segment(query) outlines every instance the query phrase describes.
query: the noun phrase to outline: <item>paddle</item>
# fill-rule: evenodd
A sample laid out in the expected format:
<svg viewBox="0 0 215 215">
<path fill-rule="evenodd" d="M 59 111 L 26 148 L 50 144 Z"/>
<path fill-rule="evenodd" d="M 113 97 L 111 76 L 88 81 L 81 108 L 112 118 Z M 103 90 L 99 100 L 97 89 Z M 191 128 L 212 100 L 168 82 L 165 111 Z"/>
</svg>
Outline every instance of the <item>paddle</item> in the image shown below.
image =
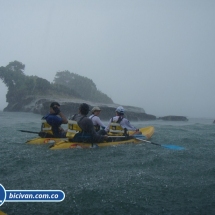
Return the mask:
<svg viewBox="0 0 215 215">
<path fill-rule="evenodd" d="M 149 141 L 148 141 L 142 138 L 145 138 L 145 136 L 139 135 L 134 135 L 135 139 L 141 140 L 141 141 L 155 145 L 170 149 L 175 150 L 182 150 L 185 148 L 180 146 L 174 145 L 169 145 L 171 144 L 165 145 L 161 144 Z"/>
<path fill-rule="evenodd" d="M 36 132 L 24 130 L 17 130 L 19 131 L 29 133 L 39 134 L 39 132 Z"/>
<path fill-rule="evenodd" d="M 45 138 L 53 138 L 55 137 L 51 134 L 44 132 L 36 132 L 24 130 L 17 130 L 22 132 L 31 133 L 38 134 L 40 137 Z"/>
</svg>

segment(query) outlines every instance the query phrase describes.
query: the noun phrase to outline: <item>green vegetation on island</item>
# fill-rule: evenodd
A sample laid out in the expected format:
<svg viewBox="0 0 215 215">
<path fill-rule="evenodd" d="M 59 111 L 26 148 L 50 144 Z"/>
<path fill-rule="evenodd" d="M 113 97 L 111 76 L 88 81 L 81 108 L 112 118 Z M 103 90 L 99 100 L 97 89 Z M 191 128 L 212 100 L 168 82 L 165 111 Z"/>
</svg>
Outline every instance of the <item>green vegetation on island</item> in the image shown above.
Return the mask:
<svg viewBox="0 0 215 215">
<path fill-rule="evenodd" d="M 57 72 L 54 78 L 53 84 L 45 79 L 41 78 L 37 76 L 28 76 L 24 74 L 25 66 L 22 62 L 14 61 L 9 63 L 6 67 L 0 67 L 0 77 L 5 84 L 8 88 L 6 96 L 6 100 L 9 104 L 13 104 L 19 102 L 23 99 L 30 97 L 43 96 L 50 97 L 57 96 L 61 98 L 73 98 L 80 99 L 88 101 L 97 102 L 107 104 L 111 104 L 113 103 L 112 99 L 105 94 L 98 90 L 94 82 L 90 79 L 68 71 Z"/>
</svg>

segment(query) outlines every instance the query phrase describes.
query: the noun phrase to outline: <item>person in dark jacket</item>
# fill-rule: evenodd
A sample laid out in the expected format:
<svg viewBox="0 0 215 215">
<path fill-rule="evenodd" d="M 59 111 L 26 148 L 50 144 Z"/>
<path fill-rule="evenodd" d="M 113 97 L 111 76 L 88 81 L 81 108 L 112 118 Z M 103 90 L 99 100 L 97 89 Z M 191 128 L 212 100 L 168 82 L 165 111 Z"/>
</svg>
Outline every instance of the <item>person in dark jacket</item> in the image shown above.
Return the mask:
<svg viewBox="0 0 215 215">
<path fill-rule="evenodd" d="M 45 119 L 48 124 L 52 127 L 52 130 L 54 137 L 61 138 L 65 138 L 66 136 L 66 132 L 61 126 L 61 124 L 67 124 L 68 122 L 67 118 L 65 116 L 61 111 L 60 108 L 60 104 L 57 102 L 52 102 L 50 106 L 50 110 L 49 114 L 48 114 L 41 119 Z"/>
<path fill-rule="evenodd" d="M 74 136 L 73 141 L 78 142 L 91 142 L 98 143 L 108 139 L 108 136 L 106 135 L 101 135 L 95 131 L 95 129 L 92 120 L 87 117 L 87 115 L 89 112 L 89 105 L 85 103 L 82 103 L 79 107 L 79 113 L 74 115 L 71 119 L 77 121 L 77 123 L 82 130 L 83 131 L 79 133 Z"/>
</svg>

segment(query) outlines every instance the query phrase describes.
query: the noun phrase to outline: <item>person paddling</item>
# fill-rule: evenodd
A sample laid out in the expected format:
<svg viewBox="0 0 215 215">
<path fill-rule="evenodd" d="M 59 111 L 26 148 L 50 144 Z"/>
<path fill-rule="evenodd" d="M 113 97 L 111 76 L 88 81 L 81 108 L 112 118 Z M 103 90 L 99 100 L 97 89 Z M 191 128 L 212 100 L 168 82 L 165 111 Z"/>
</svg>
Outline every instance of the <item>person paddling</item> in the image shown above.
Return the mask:
<svg viewBox="0 0 215 215">
<path fill-rule="evenodd" d="M 104 130 L 106 126 L 104 125 L 99 116 L 99 115 L 101 111 L 102 110 L 98 107 L 93 107 L 91 111 L 92 115 L 88 117 L 92 120 L 92 121 L 95 128 L 96 132 L 100 132 L 98 133 L 104 135 L 106 134 L 106 131 Z"/>
<path fill-rule="evenodd" d="M 68 122 L 67 118 L 65 116 L 61 111 L 60 108 L 60 104 L 57 102 L 52 102 L 50 105 L 50 110 L 49 114 L 48 114 L 41 119 L 45 119 L 48 124 L 52 127 L 52 130 L 54 137 L 61 138 L 65 138 L 66 136 L 66 131 L 60 126 L 63 124 L 67 124 Z"/>
<path fill-rule="evenodd" d="M 71 119 L 77 121 L 78 126 L 82 129 L 82 131 L 76 134 L 73 139 L 74 142 L 91 142 L 98 143 L 108 139 L 108 136 L 106 135 L 101 135 L 97 132 L 95 130 L 92 120 L 87 117 L 87 115 L 89 112 L 89 105 L 85 103 L 82 103 L 79 107 L 79 113 L 74 115 Z"/>
<path fill-rule="evenodd" d="M 116 122 L 114 123 L 118 123 L 120 124 L 122 128 L 127 129 L 129 131 L 135 131 L 129 136 L 133 135 L 142 134 L 135 126 L 131 125 L 131 124 L 128 119 L 124 117 L 124 113 L 125 111 L 123 107 L 121 106 L 120 106 L 116 108 L 115 113 L 116 111 L 116 116 L 115 116 L 110 119 L 108 124 L 106 128 L 105 129 L 108 133 L 111 123 Z"/>
</svg>

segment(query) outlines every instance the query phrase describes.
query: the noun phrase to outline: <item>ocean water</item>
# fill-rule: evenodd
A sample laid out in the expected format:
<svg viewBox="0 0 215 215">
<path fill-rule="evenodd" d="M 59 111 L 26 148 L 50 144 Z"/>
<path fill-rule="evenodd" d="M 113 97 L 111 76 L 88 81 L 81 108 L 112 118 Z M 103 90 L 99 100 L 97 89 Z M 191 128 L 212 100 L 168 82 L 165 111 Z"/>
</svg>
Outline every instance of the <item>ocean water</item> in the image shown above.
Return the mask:
<svg viewBox="0 0 215 215">
<path fill-rule="evenodd" d="M 160 144 L 172 144 L 185 147 L 180 151 L 168 149 L 148 143 L 132 144 L 121 145 L 116 147 L 90 149 L 49 150 L 48 145 L 33 145 L 25 144 L 26 140 L 34 138 L 37 134 L 21 133 L 19 129 L 35 131 L 40 131 L 40 115 L 29 113 L 20 113 L 0 112 L 0 162 L 0 183 L 8 190 L 62 190 L 65 194 L 65 200 L 57 203 L 53 202 L 5 202 L 0 209 L 9 215 L 42 214 L 68 215 L 72 214 L 79 215 L 110 215 L 116 214 L 147 215 L 161 214 L 170 215 L 206 215 L 215 214 L 215 125 L 212 119 L 191 119 L 187 122 L 147 121 L 132 123 L 139 127 L 151 125 L 155 127 L 155 132 L 151 140 Z"/>
</svg>

